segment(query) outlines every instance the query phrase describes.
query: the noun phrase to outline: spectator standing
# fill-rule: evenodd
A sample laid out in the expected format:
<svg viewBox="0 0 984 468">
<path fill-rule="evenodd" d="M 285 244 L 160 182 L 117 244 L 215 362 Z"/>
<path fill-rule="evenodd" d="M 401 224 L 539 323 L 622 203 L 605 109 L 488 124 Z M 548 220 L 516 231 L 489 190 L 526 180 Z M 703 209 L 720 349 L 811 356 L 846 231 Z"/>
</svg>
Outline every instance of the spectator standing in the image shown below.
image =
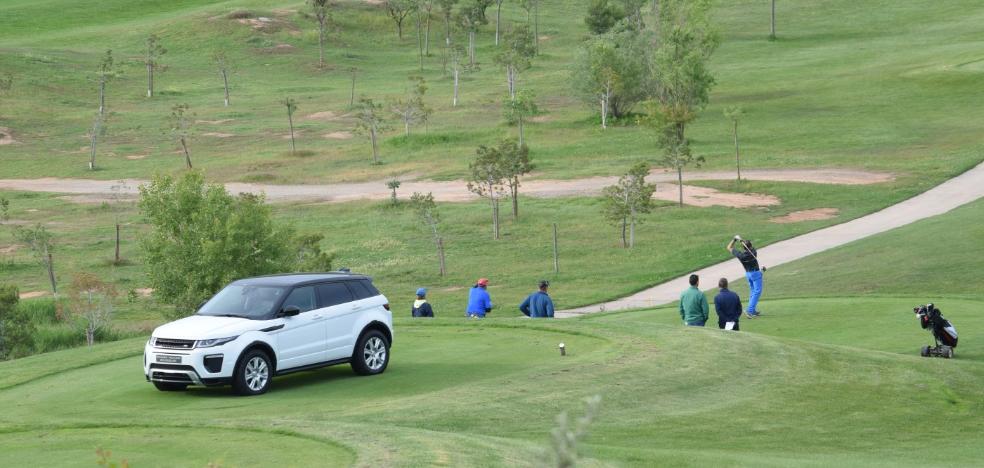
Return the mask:
<svg viewBox="0 0 984 468">
<path fill-rule="evenodd" d="M 736 293 L 728 289 L 728 280 L 722 277 L 719 281 L 720 292 L 714 297 L 715 309 L 719 318 L 718 323 L 720 329 L 725 329 L 739 331 L 739 320 L 742 313 L 742 306 L 740 298 Z"/>
<path fill-rule="evenodd" d="M 426 298 L 427 289 L 422 287 L 416 290 L 416 299 L 413 304 L 412 311 L 412 317 L 434 317 L 432 308 Z"/>
<path fill-rule="evenodd" d="M 679 305 L 680 314 L 681 318 L 687 326 L 696 326 L 703 327 L 708 319 L 709 313 L 709 306 L 705 296 L 698 288 L 699 278 L 697 274 L 692 274 L 689 278 L 690 287 L 681 294 Z"/>
</svg>

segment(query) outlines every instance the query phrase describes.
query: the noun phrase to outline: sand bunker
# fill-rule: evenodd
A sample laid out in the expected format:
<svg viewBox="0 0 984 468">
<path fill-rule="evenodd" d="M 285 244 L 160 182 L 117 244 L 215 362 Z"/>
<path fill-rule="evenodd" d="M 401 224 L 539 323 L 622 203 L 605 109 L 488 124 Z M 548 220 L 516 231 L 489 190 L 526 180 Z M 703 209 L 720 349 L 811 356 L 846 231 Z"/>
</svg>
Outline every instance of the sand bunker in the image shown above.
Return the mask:
<svg viewBox="0 0 984 468">
<path fill-rule="evenodd" d="M 835 208 L 820 208 L 816 209 L 798 211 L 790 213 L 784 216 L 771 218 L 770 221 L 774 223 L 783 224 L 794 223 L 806 221 L 810 221 L 831 219 L 837 217 L 839 214 L 839 210 Z"/>
<path fill-rule="evenodd" d="M 324 138 L 328 139 L 339 140 L 347 140 L 352 138 L 355 136 L 351 132 L 345 131 L 335 132 L 329 133 L 324 135 Z"/>
</svg>

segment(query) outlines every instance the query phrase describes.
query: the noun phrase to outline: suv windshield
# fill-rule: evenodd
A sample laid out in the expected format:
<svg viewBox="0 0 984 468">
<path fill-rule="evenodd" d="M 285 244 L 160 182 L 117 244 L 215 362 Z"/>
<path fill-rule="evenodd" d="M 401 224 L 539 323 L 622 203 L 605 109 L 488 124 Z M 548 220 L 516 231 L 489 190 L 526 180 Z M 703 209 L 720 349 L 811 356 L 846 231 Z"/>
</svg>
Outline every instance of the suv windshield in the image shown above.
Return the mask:
<svg viewBox="0 0 984 468">
<path fill-rule="evenodd" d="M 197 315 L 216 316 L 229 316 L 256 319 L 271 316 L 274 308 L 288 289 L 283 287 L 237 285 L 233 284 L 226 287 L 214 296 L 198 310 Z"/>
</svg>

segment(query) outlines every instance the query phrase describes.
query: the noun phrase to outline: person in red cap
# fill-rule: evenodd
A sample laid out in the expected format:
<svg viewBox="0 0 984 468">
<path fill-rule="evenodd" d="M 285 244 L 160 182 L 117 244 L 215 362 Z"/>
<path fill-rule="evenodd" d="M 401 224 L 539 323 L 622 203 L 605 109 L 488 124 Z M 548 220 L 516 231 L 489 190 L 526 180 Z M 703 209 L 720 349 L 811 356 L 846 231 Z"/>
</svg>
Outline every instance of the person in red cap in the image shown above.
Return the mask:
<svg viewBox="0 0 984 468">
<path fill-rule="evenodd" d="M 491 302 L 489 294 L 486 290 L 489 280 L 481 277 L 471 289 L 469 295 L 468 305 L 466 309 L 466 316 L 473 317 L 484 318 L 486 314 L 490 312 L 493 306 Z"/>
</svg>

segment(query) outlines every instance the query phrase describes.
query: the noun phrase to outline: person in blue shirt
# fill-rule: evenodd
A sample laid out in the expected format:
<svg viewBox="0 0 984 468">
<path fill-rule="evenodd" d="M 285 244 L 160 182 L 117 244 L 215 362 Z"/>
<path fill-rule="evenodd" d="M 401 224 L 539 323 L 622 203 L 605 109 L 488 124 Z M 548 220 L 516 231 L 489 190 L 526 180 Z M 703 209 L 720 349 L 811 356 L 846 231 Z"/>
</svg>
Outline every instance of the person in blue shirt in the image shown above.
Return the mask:
<svg viewBox="0 0 984 468">
<path fill-rule="evenodd" d="M 415 301 L 412 307 L 412 317 L 434 317 L 433 311 L 431 306 L 426 299 L 426 288 L 421 287 L 416 292 L 417 299 Z"/>
<path fill-rule="evenodd" d="M 491 310 L 493 306 L 491 302 L 489 293 L 487 291 L 487 287 L 489 280 L 485 278 L 481 278 L 477 282 L 471 289 L 469 295 L 468 305 L 466 309 L 466 316 L 473 318 L 484 318 Z"/>
<path fill-rule="evenodd" d="M 552 301 L 547 292 L 550 283 L 544 279 L 539 282 L 539 290 L 529 295 L 519 307 L 520 311 L 530 318 L 554 318 L 554 306 Z"/>
<path fill-rule="evenodd" d="M 737 294 L 728 289 L 728 280 L 722 277 L 719 281 L 720 292 L 714 297 L 715 309 L 719 319 L 718 323 L 720 329 L 725 329 L 728 322 L 733 323 L 731 330 L 739 331 L 739 319 L 742 314 L 742 306 L 740 298 Z"/>
</svg>

